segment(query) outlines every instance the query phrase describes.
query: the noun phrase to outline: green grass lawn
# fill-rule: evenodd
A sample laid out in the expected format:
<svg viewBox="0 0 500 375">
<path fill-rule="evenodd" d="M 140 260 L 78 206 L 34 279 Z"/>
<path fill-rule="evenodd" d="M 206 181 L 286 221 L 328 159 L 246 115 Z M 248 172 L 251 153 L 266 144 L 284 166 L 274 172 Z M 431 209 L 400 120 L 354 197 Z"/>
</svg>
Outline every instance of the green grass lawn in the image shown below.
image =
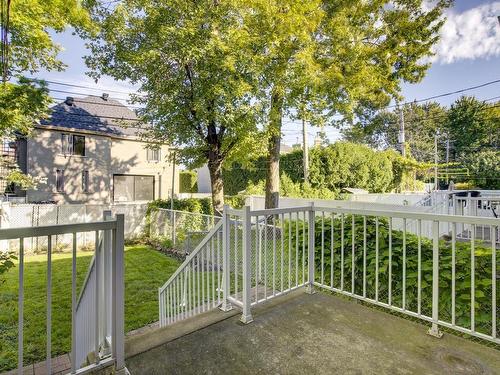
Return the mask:
<svg viewBox="0 0 500 375">
<path fill-rule="evenodd" d="M 180 265 L 178 260 L 168 257 L 146 246 L 138 245 L 125 248 L 125 328 L 126 332 L 143 326 L 158 320 L 158 289 Z M 46 327 L 46 254 L 25 257 L 24 352 L 25 364 L 34 363 L 45 359 Z M 52 356 L 70 352 L 71 342 L 71 254 L 53 254 L 52 262 Z M 18 268 L 14 267 L 7 273 L 5 283 L 0 284 L 0 373 L 7 370 L 17 367 Z M 80 288 L 84 280 L 92 256 L 91 252 L 78 252 L 77 257 L 77 287 Z"/>
</svg>

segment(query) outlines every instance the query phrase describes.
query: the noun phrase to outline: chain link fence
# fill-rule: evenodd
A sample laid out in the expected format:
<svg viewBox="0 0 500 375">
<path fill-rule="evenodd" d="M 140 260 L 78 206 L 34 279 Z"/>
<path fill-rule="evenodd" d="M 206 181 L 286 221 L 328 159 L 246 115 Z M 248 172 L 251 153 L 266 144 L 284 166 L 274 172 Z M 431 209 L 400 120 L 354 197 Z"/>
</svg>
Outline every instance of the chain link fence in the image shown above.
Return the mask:
<svg viewBox="0 0 500 375">
<path fill-rule="evenodd" d="M 19 204 L 3 203 L 1 207 L 0 229 L 81 223 L 98 221 L 102 220 L 104 211 L 110 210 L 112 215 L 125 214 L 125 238 L 130 239 L 143 235 L 146 224 L 147 203 L 129 204 L 95 205 L 73 204 L 62 205 L 48 204 Z M 33 253 L 39 253 L 47 251 L 47 236 L 37 238 L 30 238 L 25 240 L 25 251 Z M 93 249 L 95 241 L 95 232 L 77 233 L 77 245 L 80 250 Z M 63 252 L 70 249 L 72 242 L 72 234 L 54 236 L 53 243 L 55 252 Z M 18 241 L 0 241 L 0 251 L 16 251 L 19 246 Z"/>
<path fill-rule="evenodd" d="M 168 209 L 157 209 L 150 213 L 149 236 L 164 242 L 167 247 L 174 248 L 182 251 L 187 254 L 192 252 L 213 227 L 218 223 L 220 217 L 215 216 Z"/>
</svg>

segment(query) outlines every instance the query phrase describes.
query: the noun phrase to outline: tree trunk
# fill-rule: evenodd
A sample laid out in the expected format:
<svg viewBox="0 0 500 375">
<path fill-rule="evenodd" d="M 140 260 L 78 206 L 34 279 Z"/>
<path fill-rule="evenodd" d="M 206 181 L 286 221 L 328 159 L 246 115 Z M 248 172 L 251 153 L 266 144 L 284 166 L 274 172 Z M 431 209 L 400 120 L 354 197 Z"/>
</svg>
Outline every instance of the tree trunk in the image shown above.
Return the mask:
<svg viewBox="0 0 500 375">
<path fill-rule="evenodd" d="M 214 208 L 214 212 L 216 216 L 221 216 L 223 208 L 224 202 L 224 191 L 222 175 L 222 163 L 217 155 L 209 153 L 208 167 L 210 175 L 212 196 L 212 203 Z"/>
<path fill-rule="evenodd" d="M 279 88 L 275 88 L 272 93 L 270 115 L 270 122 L 268 132 L 268 150 L 267 169 L 266 182 L 265 205 L 265 209 L 277 208 L 279 204 L 280 174 L 279 166 L 280 156 L 281 129 L 282 125 L 283 97 L 283 91 Z"/>
</svg>

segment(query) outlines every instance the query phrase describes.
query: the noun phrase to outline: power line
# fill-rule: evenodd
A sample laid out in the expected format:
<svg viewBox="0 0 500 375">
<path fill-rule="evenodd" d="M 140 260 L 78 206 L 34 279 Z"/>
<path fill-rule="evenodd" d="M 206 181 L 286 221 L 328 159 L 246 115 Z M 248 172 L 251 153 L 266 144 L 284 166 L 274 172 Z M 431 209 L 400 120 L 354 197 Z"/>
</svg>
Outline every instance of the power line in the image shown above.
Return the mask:
<svg viewBox="0 0 500 375">
<path fill-rule="evenodd" d="M 400 105 L 406 105 L 408 104 L 422 102 L 431 100 L 443 97 L 457 94 L 476 89 L 488 86 L 494 84 L 499 83 L 500 79 L 490 81 L 482 84 L 465 88 L 451 92 L 444 93 L 421 99 L 417 99 L 410 102 L 406 102 L 401 104 L 392 105 L 385 108 L 394 108 L 399 106 Z"/>
<path fill-rule="evenodd" d="M 80 95 L 98 98 L 102 98 L 102 95 L 91 94 L 87 93 L 75 92 L 63 90 L 53 89 L 49 88 L 49 91 L 53 92 L 69 94 L 76 95 Z M 115 100 L 124 100 L 126 101 L 130 99 L 124 98 L 120 98 L 114 97 Z"/>
<path fill-rule="evenodd" d="M 65 82 L 61 81 L 54 81 L 42 79 L 32 78 L 27 78 L 33 81 L 40 81 L 48 83 L 54 85 L 58 85 L 70 87 L 81 88 L 97 91 L 104 91 L 112 93 L 116 93 L 121 94 L 130 95 L 147 96 L 144 94 L 138 94 L 140 93 L 121 91 L 108 89 L 92 87 L 91 86 L 79 85 Z"/>
<path fill-rule="evenodd" d="M 130 109 L 144 109 L 144 107 L 134 106 L 122 104 L 105 103 L 99 102 L 93 102 L 89 101 L 81 100 L 81 98 L 75 98 L 75 103 L 79 103 L 97 105 L 112 107 L 118 107 L 122 108 L 124 107 Z M 60 100 L 64 102 L 67 98 L 63 98 L 53 97 L 53 99 L 58 100 Z M 115 98 L 110 98 L 113 99 Z M 60 104 L 62 103 L 57 103 Z"/>
</svg>

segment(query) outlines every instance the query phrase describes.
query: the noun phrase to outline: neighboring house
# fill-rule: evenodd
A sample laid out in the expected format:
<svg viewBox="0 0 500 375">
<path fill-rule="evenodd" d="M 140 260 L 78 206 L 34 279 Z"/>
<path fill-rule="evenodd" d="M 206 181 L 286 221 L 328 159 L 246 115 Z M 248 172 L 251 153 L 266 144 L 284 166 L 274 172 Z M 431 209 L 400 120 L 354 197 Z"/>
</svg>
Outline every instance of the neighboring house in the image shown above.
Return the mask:
<svg viewBox="0 0 500 375">
<path fill-rule="evenodd" d="M 146 147 L 148 144 L 140 140 L 134 127 L 137 118 L 134 112 L 119 102 L 111 99 L 104 93 L 101 97 L 93 96 L 78 98 L 69 97 L 63 102 L 54 106 L 50 118 L 36 126 L 31 137 L 19 142 L 18 149 L 23 150 L 24 158 L 20 156 L 19 160 L 21 169 L 32 176 L 46 181 L 33 190 L 26 191 L 27 202 L 54 201 L 58 203 L 75 203 L 102 204 L 123 202 L 146 201 L 159 198 L 168 198 L 172 190 L 172 177 L 175 170 L 168 157 L 173 150 L 165 144 L 155 149 Z M 178 192 L 178 177 L 176 172 L 174 195 Z"/>
<path fill-rule="evenodd" d="M 211 193 L 211 186 L 210 175 L 209 170 L 206 164 L 196 170 L 197 174 L 197 179 L 198 193 Z M 281 143 L 280 146 L 280 154 L 286 154 L 294 151 L 294 148 L 285 144 Z"/>
</svg>

